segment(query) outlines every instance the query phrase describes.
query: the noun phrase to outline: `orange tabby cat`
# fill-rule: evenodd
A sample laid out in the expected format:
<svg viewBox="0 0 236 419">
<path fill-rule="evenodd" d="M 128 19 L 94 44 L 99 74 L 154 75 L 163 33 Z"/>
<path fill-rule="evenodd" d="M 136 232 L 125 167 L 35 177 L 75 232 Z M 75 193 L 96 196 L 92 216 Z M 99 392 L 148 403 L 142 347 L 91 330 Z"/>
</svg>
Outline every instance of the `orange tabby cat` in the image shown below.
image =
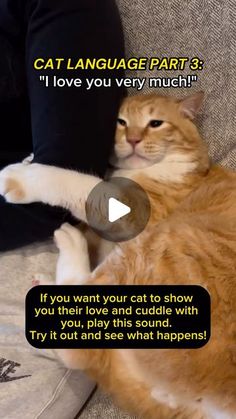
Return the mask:
<svg viewBox="0 0 236 419">
<path fill-rule="evenodd" d="M 94 271 L 90 273 L 87 244 L 81 232 L 68 225 L 64 225 L 55 234 L 60 253 L 57 270 L 57 283 L 120 284 L 198 284 L 206 288 L 211 295 L 212 334 L 209 342 L 201 349 L 172 350 L 168 349 L 144 350 L 59 350 L 58 353 L 68 367 L 84 369 L 90 374 L 126 409 L 142 418 L 159 419 L 236 419 L 236 216 L 236 173 L 210 164 L 206 147 L 192 121 L 202 102 L 202 94 L 198 93 L 183 100 L 152 95 L 136 96 L 125 99 L 121 107 L 117 127 L 115 148 L 112 162 L 116 169 L 112 175 L 130 176 L 143 187 L 149 195 L 152 211 L 150 220 L 145 230 L 137 237 L 127 242 L 117 244 Z M 54 205 L 61 205 L 71 209 L 75 216 L 86 221 L 84 209 L 85 199 L 97 180 L 93 177 L 62 169 L 33 164 L 27 166 L 15 165 L 3 170 L 0 175 L 0 192 L 11 202 L 30 202 L 38 200 Z"/>
</svg>

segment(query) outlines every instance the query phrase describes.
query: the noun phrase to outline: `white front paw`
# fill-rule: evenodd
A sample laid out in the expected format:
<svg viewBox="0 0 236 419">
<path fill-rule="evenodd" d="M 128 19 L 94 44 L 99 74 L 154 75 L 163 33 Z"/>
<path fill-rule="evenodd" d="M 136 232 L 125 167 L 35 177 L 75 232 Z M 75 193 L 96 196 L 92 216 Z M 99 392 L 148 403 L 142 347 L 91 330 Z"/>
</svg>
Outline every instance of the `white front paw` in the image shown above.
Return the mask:
<svg viewBox="0 0 236 419">
<path fill-rule="evenodd" d="M 38 200 L 37 195 L 38 185 L 40 181 L 40 178 L 37 179 L 37 170 L 35 172 L 35 165 L 37 169 L 38 164 L 27 165 L 20 163 L 10 165 L 3 169 L 0 173 L 0 195 L 4 196 L 7 202 L 14 203 L 27 203 L 34 202 Z"/>
</svg>

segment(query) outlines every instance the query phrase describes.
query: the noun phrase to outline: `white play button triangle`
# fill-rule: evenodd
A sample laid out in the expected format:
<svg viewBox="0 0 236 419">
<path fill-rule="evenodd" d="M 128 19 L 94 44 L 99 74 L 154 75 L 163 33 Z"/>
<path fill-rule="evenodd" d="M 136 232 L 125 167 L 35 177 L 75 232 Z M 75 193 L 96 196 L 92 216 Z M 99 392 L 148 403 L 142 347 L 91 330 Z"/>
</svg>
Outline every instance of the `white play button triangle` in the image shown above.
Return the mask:
<svg viewBox="0 0 236 419">
<path fill-rule="evenodd" d="M 130 179 L 114 176 L 108 180 L 99 182 L 92 190 L 87 198 L 85 207 L 86 211 L 87 223 L 94 231 L 98 235 L 104 239 L 114 242 L 121 242 L 132 239 L 142 232 L 147 224 L 150 217 L 151 207 L 149 199 L 146 192 L 142 189 L 140 185 Z"/>
<path fill-rule="evenodd" d="M 108 209 L 108 218 L 110 223 L 114 222 L 123 217 L 131 212 L 131 208 L 118 200 L 114 198 L 109 198 Z"/>
</svg>

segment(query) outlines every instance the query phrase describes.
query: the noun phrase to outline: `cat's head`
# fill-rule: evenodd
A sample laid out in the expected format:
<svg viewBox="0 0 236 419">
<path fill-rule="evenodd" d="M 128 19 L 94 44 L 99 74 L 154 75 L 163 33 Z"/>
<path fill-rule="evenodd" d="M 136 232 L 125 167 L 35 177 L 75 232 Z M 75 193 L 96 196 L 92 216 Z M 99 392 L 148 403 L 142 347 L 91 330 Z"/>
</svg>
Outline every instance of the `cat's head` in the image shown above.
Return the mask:
<svg viewBox="0 0 236 419">
<path fill-rule="evenodd" d="M 171 158 L 175 162 L 184 160 L 195 161 L 198 166 L 203 168 L 207 168 L 209 164 L 207 150 L 193 122 L 196 115 L 201 106 L 203 99 L 203 92 L 199 92 L 181 100 L 171 97 L 160 96 L 153 94 L 132 96 L 125 99 L 121 105 L 117 121 L 114 151 L 111 162 L 115 167 L 125 169 L 135 169 L 144 168 L 165 161 L 171 162 Z"/>
</svg>

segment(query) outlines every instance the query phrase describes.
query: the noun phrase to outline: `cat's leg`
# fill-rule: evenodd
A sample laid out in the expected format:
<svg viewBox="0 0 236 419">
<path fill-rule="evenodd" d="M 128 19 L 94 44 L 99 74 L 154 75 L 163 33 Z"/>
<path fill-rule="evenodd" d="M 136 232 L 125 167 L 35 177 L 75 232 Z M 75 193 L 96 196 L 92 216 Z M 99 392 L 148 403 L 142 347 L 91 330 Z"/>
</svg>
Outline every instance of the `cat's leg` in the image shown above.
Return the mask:
<svg viewBox="0 0 236 419">
<path fill-rule="evenodd" d="M 62 349 L 56 351 L 59 357 L 68 368 L 73 369 L 81 369 L 85 371 L 108 393 L 113 397 L 117 404 L 129 412 L 136 415 L 141 419 L 209 419 L 201 407 L 192 406 L 176 406 L 168 404 L 169 400 L 157 400 L 153 395 L 152 390 L 144 379 L 137 378 L 137 373 L 130 360 L 130 356 L 126 357 L 126 350 L 108 349 Z"/>
<path fill-rule="evenodd" d="M 135 377 L 130 374 L 128 366 L 124 364 L 122 359 L 118 356 L 119 354 L 118 350 L 95 349 L 70 350 L 62 349 L 56 351 L 59 357 L 67 368 L 72 369 L 80 369 L 89 374 L 105 391 L 112 396 L 119 406 L 132 413 L 137 414 L 139 418 L 144 419 L 162 419 L 162 416 L 157 416 L 158 408 L 158 403 L 151 396 L 151 392 L 145 384 L 136 380 Z M 170 416 L 165 416 L 165 419 L 170 419 Z"/>
<path fill-rule="evenodd" d="M 81 285 L 86 281 L 90 274 L 90 264 L 87 241 L 85 237 L 81 231 L 67 223 L 64 223 L 61 228 L 55 231 L 54 235 L 54 239 L 59 251 L 56 269 L 56 281 L 52 281 L 48 276 L 42 273 L 33 275 L 32 286 L 41 285 Z"/>
<path fill-rule="evenodd" d="M 87 241 L 85 237 L 81 231 L 67 223 L 62 225 L 60 229 L 56 230 L 54 234 L 55 241 L 59 250 L 59 255 L 57 263 L 56 274 L 56 285 L 78 285 L 82 284 L 86 281 L 89 276 L 90 272 L 90 264 Z"/>
<path fill-rule="evenodd" d="M 74 216 L 81 220 L 87 222 L 86 217 L 85 204 L 91 190 L 102 180 L 97 177 L 90 175 L 84 174 L 74 171 L 36 163 L 30 164 L 17 163 L 6 167 L 0 173 L 0 194 L 4 196 L 7 201 L 13 203 L 23 203 L 42 202 L 54 206 L 60 206 L 70 210 Z"/>
<path fill-rule="evenodd" d="M 106 391 L 112 395 L 119 404 L 129 411 L 144 419 L 207 419 L 207 417 L 199 405 L 190 406 L 174 405 L 171 398 L 168 394 L 164 397 L 161 393 L 159 399 L 145 380 L 146 375 L 144 370 L 144 379 L 140 378 L 135 367 L 135 364 L 127 354 L 126 350 L 94 349 L 60 349 L 56 351 L 59 357 L 68 369 L 82 369 L 89 373 Z M 87 284 L 93 285 L 108 284 L 106 285 L 123 283 L 127 271 L 128 257 L 124 258 L 124 254 L 122 248 L 116 247 L 99 267 L 85 278 Z M 158 350 L 157 353 L 157 358 L 156 362 L 158 362 Z M 72 277 L 68 275 L 68 279 Z M 62 242 L 63 247 L 66 248 Z"/>
</svg>

